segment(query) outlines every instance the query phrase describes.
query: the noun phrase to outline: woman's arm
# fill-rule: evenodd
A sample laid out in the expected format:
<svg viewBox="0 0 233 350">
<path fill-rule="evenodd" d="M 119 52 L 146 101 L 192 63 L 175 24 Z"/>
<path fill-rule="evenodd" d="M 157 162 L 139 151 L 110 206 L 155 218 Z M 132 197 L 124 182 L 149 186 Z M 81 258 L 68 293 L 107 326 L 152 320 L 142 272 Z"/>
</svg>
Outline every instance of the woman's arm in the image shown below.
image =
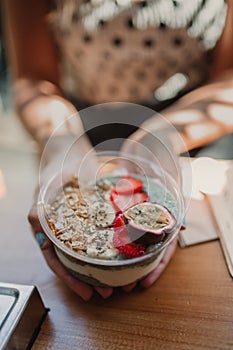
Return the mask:
<svg viewBox="0 0 233 350">
<path fill-rule="evenodd" d="M 219 82 L 213 82 L 188 94 L 182 98 L 175 104 L 171 107 L 163 111 L 162 114 L 165 117 L 175 126 L 183 140 L 187 150 L 189 150 L 204 146 L 224 136 L 233 132 L 233 69 L 232 71 L 228 71 L 221 77 Z M 144 127 L 151 129 L 152 128 L 153 120 L 149 120 Z M 186 149 L 179 149 L 177 153 L 182 153 Z"/>
<path fill-rule="evenodd" d="M 233 132 L 233 32 L 233 2 L 228 0 L 228 14 L 225 28 L 223 34 L 216 47 L 213 53 L 214 59 L 210 79 L 208 83 L 204 86 L 194 90 L 181 98 L 175 103 L 161 112 L 161 115 L 174 125 L 178 132 L 173 134 L 175 135 L 173 140 L 176 152 L 179 154 L 195 148 L 201 147 L 210 143 L 225 135 Z M 160 127 L 159 122 L 161 119 L 156 116 L 141 124 L 141 129 L 134 133 L 129 139 L 135 142 L 126 142 L 123 148 L 126 151 L 134 152 L 133 147 L 137 147 L 137 142 L 147 145 L 147 133 L 156 133 Z"/>
<path fill-rule="evenodd" d="M 145 145 L 148 145 L 147 135 L 156 135 L 160 129 L 168 128 L 172 133 L 171 141 L 173 145 L 176 154 L 180 154 L 187 151 L 204 146 L 228 134 L 233 133 L 233 70 L 225 73 L 218 82 L 213 82 L 193 91 L 186 95 L 170 107 L 160 112 L 165 122 L 161 124 L 161 119 L 157 115 L 145 121 L 138 130 L 129 137 L 124 144 L 123 149 L 126 152 L 134 152 L 134 147 L 137 147 L 137 143 Z"/>
<path fill-rule="evenodd" d="M 172 106 L 162 111 L 161 114 L 165 117 L 176 127 L 183 139 L 185 145 L 188 150 L 203 146 L 229 133 L 233 132 L 233 43 L 233 2 L 228 0 L 228 13 L 224 30 L 222 35 L 213 53 L 213 61 L 210 78 L 209 82 L 204 86 L 197 89 L 187 94 Z M 146 122 L 143 126 L 151 131 L 156 127 L 156 117 Z M 177 151 L 181 153 L 186 150 L 181 148 Z"/>
<path fill-rule="evenodd" d="M 53 36 L 48 23 L 49 5 L 49 1 L 45 0 L 23 0 L 19 1 L 11 0 L 3 0 L 4 9 L 5 27 L 5 35 L 12 80 L 13 96 L 15 106 L 19 116 L 26 128 L 39 145 L 43 146 L 46 141 L 54 132 L 60 134 L 72 133 L 78 136 L 83 133 L 83 128 L 76 109 L 71 103 L 64 98 L 59 85 L 58 56 Z M 77 115 L 73 118 L 69 118 L 73 115 Z"/>
</svg>

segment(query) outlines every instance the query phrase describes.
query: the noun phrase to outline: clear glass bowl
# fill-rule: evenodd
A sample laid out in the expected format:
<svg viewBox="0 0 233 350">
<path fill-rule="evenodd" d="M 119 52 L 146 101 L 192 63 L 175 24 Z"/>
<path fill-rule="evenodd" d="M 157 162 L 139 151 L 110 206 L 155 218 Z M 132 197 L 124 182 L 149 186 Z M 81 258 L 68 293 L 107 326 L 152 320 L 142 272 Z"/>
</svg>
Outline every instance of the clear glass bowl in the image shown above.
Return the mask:
<svg viewBox="0 0 233 350">
<path fill-rule="evenodd" d="M 160 262 L 165 252 L 167 247 L 176 237 L 182 225 L 184 217 L 184 208 L 183 199 L 179 183 L 166 172 L 157 160 L 151 161 L 135 156 L 118 152 L 107 151 L 87 154 L 80 165 L 76 169 L 75 173 L 70 174 L 79 177 L 80 188 L 87 186 L 89 181 L 94 182 L 102 177 L 115 176 L 135 175 L 144 178 L 150 196 L 151 179 L 156 185 L 159 191 L 152 191 L 153 200 L 167 207 L 176 218 L 176 223 L 172 231 L 167 236 L 163 243 L 156 248 L 142 256 L 134 258 L 115 260 L 100 259 L 82 255 L 72 250 L 63 244 L 55 236 L 48 224 L 46 209 L 47 205 L 53 202 L 59 190 L 62 190 L 65 181 L 63 175 L 64 171 L 62 170 L 54 176 L 40 192 L 40 199 L 38 203 L 38 213 L 41 224 L 45 233 L 54 245 L 55 250 L 59 259 L 74 276 L 92 285 L 107 286 L 122 286 L 140 280 L 151 272 Z M 89 172 L 87 169 L 90 164 L 94 164 L 94 166 Z"/>
</svg>

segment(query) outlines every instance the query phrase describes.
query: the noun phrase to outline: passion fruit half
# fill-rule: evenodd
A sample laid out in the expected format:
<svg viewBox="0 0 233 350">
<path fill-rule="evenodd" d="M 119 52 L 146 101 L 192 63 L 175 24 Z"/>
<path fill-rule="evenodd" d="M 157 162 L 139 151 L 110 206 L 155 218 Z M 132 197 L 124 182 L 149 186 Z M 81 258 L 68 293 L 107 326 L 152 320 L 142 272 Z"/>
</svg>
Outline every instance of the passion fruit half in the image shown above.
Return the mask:
<svg viewBox="0 0 233 350">
<path fill-rule="evenodd" d="M 127 228 L 128 234 L 130 241 L 136 241 L 145 244 L 149 244 L 156 243 L 162 240 L 164 236 L 172 231 L 176 224 L 176 220 L 170 211 L 165 207 L 160 204 L 152 202 L 142 202 L 144 203 L 137 204 L 131 207 L 124 212 L 124 216 L 127 223 Z"/>
</svg>

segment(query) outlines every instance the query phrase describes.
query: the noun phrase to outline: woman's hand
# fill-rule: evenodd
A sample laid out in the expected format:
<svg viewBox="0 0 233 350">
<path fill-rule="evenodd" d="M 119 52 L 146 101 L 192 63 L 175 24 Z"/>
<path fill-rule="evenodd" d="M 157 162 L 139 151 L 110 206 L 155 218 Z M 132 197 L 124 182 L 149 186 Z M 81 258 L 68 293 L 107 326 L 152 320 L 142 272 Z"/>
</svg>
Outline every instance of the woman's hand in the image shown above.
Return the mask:
<svg viewBox="0 0 233 350">
<path fill-rule="evenodd" d="M 37 208 L 36 202 L 35 201 L 29 214 L 29 221 L 32 227 L 32 229 L 39 244 L 46 261 L 48 265 L 55 274 L 72 290 L 84 300 L 86 301 L 90 300 L 93 294 L 94 290 L 100 294 L 103 298 L 107 298 L 111 296 L 114 290 L 113 288 L 108 287 L 93 287 L 79 280 L 71 275 L 58 259 L 56 254 L 54 250 L 52 242 L 44 235 L 43 230 L 40 223 L 38 219 Z M 155 270 L 152 271 L 147 277 L 140 281 L 140 285 L 145 288 L 149 287 L 157 280 L 164 270 L 168 264 L 174 253 L 177 244 L 177 240 L 174 240 L 168 247 L 163 258 Z M 123 291 L 130 292 L 136 287 L 136 283 L 132 283 L 132 284 L 122 287 Z"/>
<path fill-rule="evenodd" d="M 147 288 L 153 285 L 156 281 L 161 275 L 166 268 L 171 259 L 175 252 L 177 244 L 178 238 L 175 239 L 169 244 L 162 259 L 156 268 L 147 276 L 140 281 L 138 284 L 144 288 Z M 137 284 L 135 283 L 130 284 L 130 285 L 122 287 L 124 291 L 128 292 L 132 291 L 135 288 Z"/>
<path fill-rule="evenodd" d="M 41 225 L 38 216 L 37 205 L 39 197 L 39 192 L 48 182 L 56 172 L 61 171 L 64 182 L 70 179 L 73 175 L 77 173 L 78 166 L 81 164 L 83 157 L 93 151 L 90 146 L 85 136 L 84 135 L 82 140 L 77 140 L 73 135 L 68 135 L 64 136 L 56 136 L 50 139 L 45 147 L 41 158 L 41 162 L 39 174 L 39 187 L 35 193 L 33 204 L 28 217 L 33 232 L 39 244 L 48 265 L 57 276 L 80 297 L 85 300 L 89 300 L 92 296 L 94 288 L 104 299 L 112 294 L 112 288 L 105 288 L 93 287 L 79 280 L 71 275 L 68 271 L 61 263 L 57 257 L 51 241 L 47 238 Z M 89 164 L 88 162 L 89 169 L 83 169 L 87 175 L 93 173 L 94 164 Z M 52 189 L 55 193 L 59 186 Z"/>
<path fill-rule="evenodd" d="M 37 195 L 35 201 L 31 209 L 28 217 L 34 234 L 40 246 L 41 250 L 48 265 L 55 274 L 72 290 L 84 300 L 86 301 L 90 300 L 93 294 L 94 290 L 100 294 L 103 298 L 107 298 L 111 296 L 114 290 L 113 288 L 108 287 L 93 287 L 79 280 L 71 275 L 68 271 L 62 264 L 57 257 L 52 243 L 45 235 L 42 227 L 40 223 L 38 218 L 37 207 Z M 149 287 L 157 280 L 164 270 L 168 264 L 172 256 L 175 251 L 177 240 L 175 240 L 168 247 L 163 258 L 155 270 L 154 270 L 145 278 L 140 282 L 140 285 L 145 288 Z M 130 292 L 136 287 L 136 283 L 132 283 L 132 284 L 122 287 L 123 291 Z"/>
<path fill-rule="evenodd" d="M 81 164 L 81 157 L 87 157 L 87 152 L 93 152 L 92 148 L 86 148 L 83 144 L 85 143 L 79 143 L 79 147 L 76 146 L 72 137 L 63 136 L 56 136 L 55 138 L 50 140 L 50 144 L 45 149 L 41 159 L 41 163 L 39 188 L 43 188 L 55 173 L 62 168 L 62 173 L 64 181 L 69 180 L 77 171 L 78 166 Z M 35 198 L 28 217 L 33 232 L 39 244 L 48 265 L 55 274 L 71 289 L 84 300 L 91 300 L 94 290 L 104 298 L 108 298 L 113 292 L 115 288 L 105 287 L 94 287 L 83 282 L 72 276 L 57 257 L 52 243 L 46 236 L 40 223 L 38 216 L 37 208 L 39 189 L 35 193 Z M 158 266 L 153 272 L 140 282 L 141 286 L 146 287 L 144 288 L 151 286 L 160 275 L 167 265 L 175 249 L 176 242 L 173 242 L 168 248 L 163 259 Z M 93 174 L 97 168 L 96 169 L 96 164 L 87 162 L 90 169 L 86 168 L 82 170 L 87 174 Z M 124 291 L 129 292 L 133 290 L 137 283 L 133 283 L 122 287 Z M 55 193 L 58 188 L 54 187 L 53 190 Z"/>
</svg>

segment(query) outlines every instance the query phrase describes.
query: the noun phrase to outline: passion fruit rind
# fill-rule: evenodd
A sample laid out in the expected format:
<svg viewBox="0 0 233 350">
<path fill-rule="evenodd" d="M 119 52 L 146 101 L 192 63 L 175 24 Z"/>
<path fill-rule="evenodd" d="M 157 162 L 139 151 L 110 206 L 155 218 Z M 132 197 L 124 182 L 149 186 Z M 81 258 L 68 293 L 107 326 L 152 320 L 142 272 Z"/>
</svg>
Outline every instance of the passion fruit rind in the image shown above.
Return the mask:
<svg viewBox="0 0 233 350">
<path fill-rule="evenodd" d="M 141 240 L 145 240 L 147 244 L 150 243 L 156 243 L 162 240 L 166 234 L 168 234 L 173 231 L 173 230 L 176 225 L 176 220 L 172 213 L 164 206 L 156 202 L 142 202 L 144 203 L 137 204 L 133 206 L 128 209 L 123 213 L 126 223 L 130 240 L 135 241 L 139 239 Z"/>
</svg>

